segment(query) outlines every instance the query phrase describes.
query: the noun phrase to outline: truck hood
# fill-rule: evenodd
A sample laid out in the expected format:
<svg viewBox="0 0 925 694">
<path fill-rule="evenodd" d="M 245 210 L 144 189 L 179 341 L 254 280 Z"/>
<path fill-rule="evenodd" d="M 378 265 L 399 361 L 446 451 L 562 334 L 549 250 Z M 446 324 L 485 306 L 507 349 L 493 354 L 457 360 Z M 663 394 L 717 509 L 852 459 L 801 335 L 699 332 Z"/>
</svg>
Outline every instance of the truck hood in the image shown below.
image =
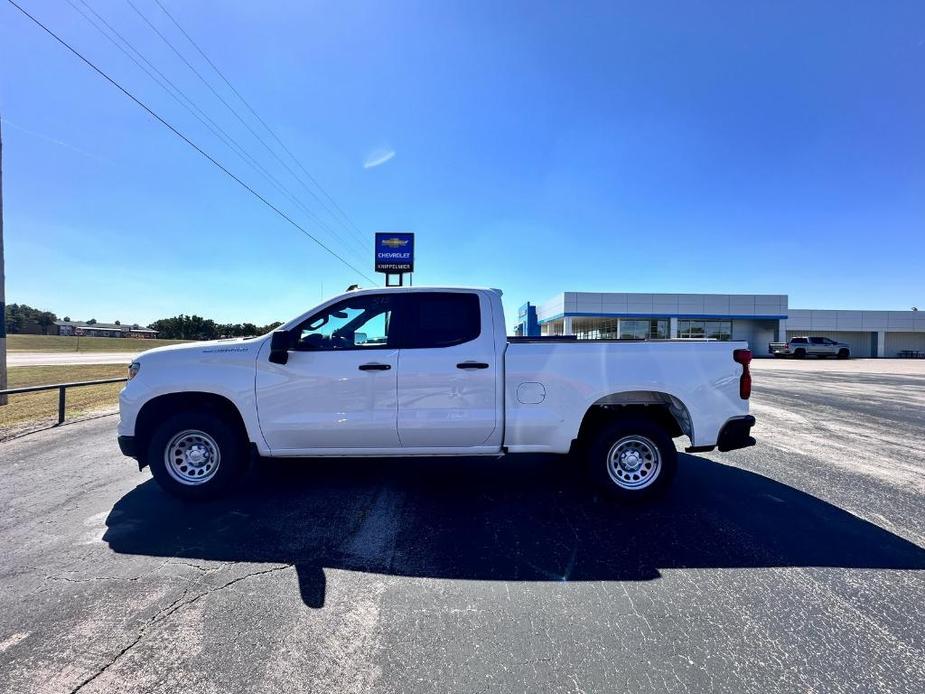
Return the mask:
<svg viewBox="0 0 925 694">
<path fill-rule="evenodd" d="M 161 360 L 175 358 L 211 358 L 218 357 L 224 354 L 230 355 L 250 353 L 255 355 L 257 351 L 266 338 L 265 336 L 250 338 L 235 338 L 195 342 L 158 347 L 144 352 L 137 356 L 135 360 L 142 361 L 152 359 Z"/>
</svg>

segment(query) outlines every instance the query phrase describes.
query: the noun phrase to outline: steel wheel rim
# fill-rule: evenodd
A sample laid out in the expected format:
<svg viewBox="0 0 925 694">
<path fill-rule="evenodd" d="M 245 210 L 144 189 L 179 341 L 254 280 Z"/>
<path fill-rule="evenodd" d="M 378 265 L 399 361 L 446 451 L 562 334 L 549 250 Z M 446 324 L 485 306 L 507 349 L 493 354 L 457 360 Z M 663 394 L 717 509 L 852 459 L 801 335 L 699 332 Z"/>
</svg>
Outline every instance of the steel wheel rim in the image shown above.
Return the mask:
<svg viewBox="0 0 925 694">
<path fill-rule="evenodd" d="M 221 463 L 220 448 L 212 436 L 199 430 L 185 430 L 175 435 L 168 444 L 165 450 L 165 466 L 171 477 L 181 484 L 191 486 L 204 484 L 214 477 Z"/>
<path fill-rule="evenodd" d="M 658 448 L 653 441 L 643 436 L 637 435 L 629 435 L 621 438 L 612 445 L 607 456 L 607 468 L 609 476 L 612 482 L 622 489 L 633 490 L 639 490 L 649 486 L 657 479 L 661 471 L 662 465 L 661 455 Z"/>
</svg>

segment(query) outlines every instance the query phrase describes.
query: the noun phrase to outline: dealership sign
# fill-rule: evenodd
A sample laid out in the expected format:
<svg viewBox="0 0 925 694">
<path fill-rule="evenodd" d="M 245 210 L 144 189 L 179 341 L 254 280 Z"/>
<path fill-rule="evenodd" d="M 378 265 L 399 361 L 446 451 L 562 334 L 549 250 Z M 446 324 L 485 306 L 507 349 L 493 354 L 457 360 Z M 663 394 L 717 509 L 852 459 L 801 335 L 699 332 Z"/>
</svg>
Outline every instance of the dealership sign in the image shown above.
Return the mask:
<svg viewBox="0 0 925 694">
<path fill-rule="evenodd" d="M 414 234 L 407 232 L 376 232 L 375 237 L 375 271 L 390 274 L 397 274 L 413 272 L 414 268 Z"/>
</svg>

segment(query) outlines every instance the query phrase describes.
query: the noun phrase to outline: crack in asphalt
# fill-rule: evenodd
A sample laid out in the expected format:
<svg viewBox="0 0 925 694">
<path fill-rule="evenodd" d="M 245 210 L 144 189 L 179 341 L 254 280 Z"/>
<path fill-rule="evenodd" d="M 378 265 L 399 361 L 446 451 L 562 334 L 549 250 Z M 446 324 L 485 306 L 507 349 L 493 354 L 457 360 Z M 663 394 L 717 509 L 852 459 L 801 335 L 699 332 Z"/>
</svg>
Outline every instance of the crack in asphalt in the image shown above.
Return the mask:
<svg viewBox="0 0 925 694">
<path fill-rule="evenodd" d="M 280 571 L 291 568 L 293 564 L 287 564 L 257 571 L 250 572 L 219 585 L 208 589 L 197 594 L 189 600 L 184 600 L 189 594 L 190 590 L 188 586 L 183 590 L 183 594 L 169 605 L 155 613 L 141 628 L 133 640 L 93 673 L 71 690 L 69 694 L 75 694 L 91 683 L 111 668 L 124 656 L 142 641 L 150 629 L 162 623 L 182 608 L 190 606 L 204 597 L 214 594 L 247 579 Z M 227 564 L 215 569 L 212 573 L 226 569 L 232 564 Z"/>
<path fill-rule="evenodd" d="M 100 576 L 84 578 L 72 578 L 64 576 L 56 576 L 46 575 L 43 579 L 43 581 L 63 581 L 73 583 L 87 583 L 99 581 L 138 581 L 140 576 L 129 577 L 109 576 Z"/>
</svg>

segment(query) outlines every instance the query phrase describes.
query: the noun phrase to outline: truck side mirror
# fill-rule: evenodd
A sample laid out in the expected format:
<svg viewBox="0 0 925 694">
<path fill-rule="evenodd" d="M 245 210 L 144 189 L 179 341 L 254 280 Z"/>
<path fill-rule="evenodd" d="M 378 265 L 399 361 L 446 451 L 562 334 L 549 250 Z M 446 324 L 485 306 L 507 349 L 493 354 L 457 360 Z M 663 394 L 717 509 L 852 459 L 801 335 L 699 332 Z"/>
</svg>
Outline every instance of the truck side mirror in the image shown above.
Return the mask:
<svg viewBox="0 0 925 694">
<path fill-rule="evenodd" d="M 270 362 L 282 365 L 288 363 L 288 353 L 292 346 L 292 334 L 288 331 L 279 330 L 273 332 L 271 336 L 271 342 L 269 358 Z"/>
</svg>

